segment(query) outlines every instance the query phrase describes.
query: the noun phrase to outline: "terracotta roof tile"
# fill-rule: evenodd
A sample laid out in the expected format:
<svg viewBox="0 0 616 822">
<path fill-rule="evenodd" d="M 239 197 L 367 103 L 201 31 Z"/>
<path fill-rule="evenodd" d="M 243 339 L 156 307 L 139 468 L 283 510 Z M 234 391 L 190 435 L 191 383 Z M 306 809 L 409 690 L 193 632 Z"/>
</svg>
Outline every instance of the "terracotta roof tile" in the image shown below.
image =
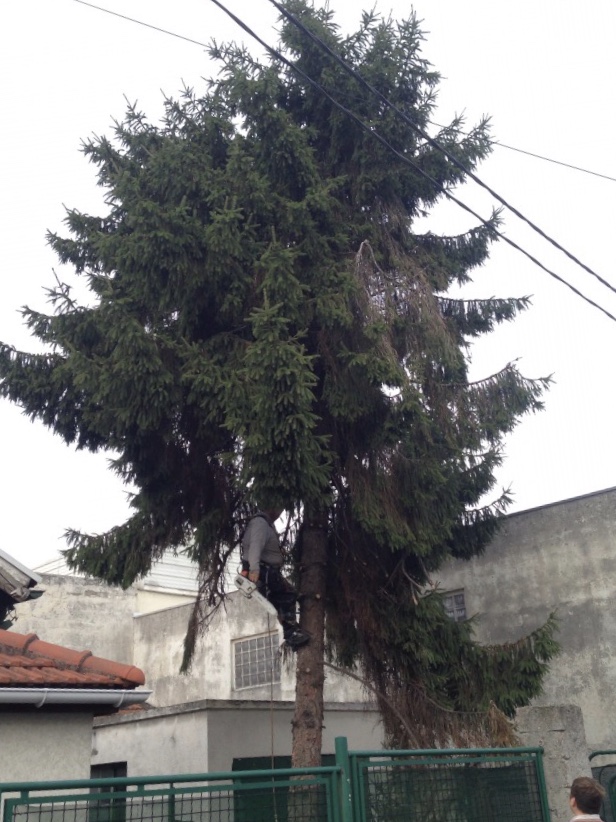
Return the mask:
<svg viewBox="0 0 616 822">
<path fill-rule="evenodd" d="M 93 656 L 90 650 L 78 651 L 39 640 L 36 634 L 25 635 L 10 631 L 0 629 L 0 687 L 67 688 L 109 688 L 131 689 L 144 684 L 145 680 L 143 672 L 136 667 Z"/>
</svg>

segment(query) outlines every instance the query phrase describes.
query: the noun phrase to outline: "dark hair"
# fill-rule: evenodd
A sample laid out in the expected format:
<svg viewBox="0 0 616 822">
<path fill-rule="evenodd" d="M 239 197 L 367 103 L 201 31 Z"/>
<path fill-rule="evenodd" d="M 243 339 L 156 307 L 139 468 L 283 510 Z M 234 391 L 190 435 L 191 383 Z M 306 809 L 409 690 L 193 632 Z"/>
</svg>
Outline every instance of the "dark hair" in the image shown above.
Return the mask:
<svg viewBox="0 0 616 822">
<path fill-rule="evenodd" d="M 588 814 L 596 814 L 600 811 L 602 802 L 607 793 L 600 783 L 593 779 L 588 777 L 578 777 L 573 782 L 571 786 L 570 796 L 574 799 L 579 810 Z"/>
</svg>

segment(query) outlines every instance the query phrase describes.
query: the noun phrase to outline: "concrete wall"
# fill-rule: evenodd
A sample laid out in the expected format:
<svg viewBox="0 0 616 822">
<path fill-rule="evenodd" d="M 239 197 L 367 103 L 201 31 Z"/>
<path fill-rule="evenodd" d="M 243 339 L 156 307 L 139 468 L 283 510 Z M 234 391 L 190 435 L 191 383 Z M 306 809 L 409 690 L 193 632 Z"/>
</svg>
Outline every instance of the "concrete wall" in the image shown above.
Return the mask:
<svg viewBox="0 0 616 822">
<path fill-rule="evenodd" d="M 568 801 L 572 781 L 578 776 L 591 776 L 590 766 L 587 754 L 587 744 L 582 713 L 579 707 L 571 705 L 551 707 L 527 707 L 519 710 L 515 721 L 522 747 L 541 747 L 545 750 L 543 758 L 548 797 L 552 822 L 559 822 L 571 819 L 571 813 Z"/>
<path fill-rule="evenodd" d="M 468 615 L 478 614 L 476 637 L 486 643 L 511 641 L 530 632 L 545 622 L 550 612 L 556 611 L 560 620 L 559 640 L 562 646 L 562 655 L 552 662 L 542 697 L 535 700 L 534 705 L 577 704 L 582 710 L 588 743 L 591 749 L 616 747 L 616 713 L 613 707 L 616 694 L 616 656 L 613 651 L 616 634 L 616 488 L 516 514 L 508 517 L 502 530 L 483 555 L 468 562 L 454 562 L 438 573 L 441 587 L 446 590 L 464 588 Z"/>
<path fill-rule="evenodd" d="M 89 649 L 96 655 L 135 665 L 145 671 L 147 687 L 154 690 L 150 702 L 158 707 L 175 705 L 205 699 L 270 699 L 270 685 L 235 690 L 233 686 L 233 640 L 276 631 L 282 636 L 277 620 L 253 602 L 236 591 L 230 595 L 224 608 L 220 609 L 205 635 L 198 642 L 192 669 L 187 675 L 179 675 L 183 651 L 183 644 L 192 607 L 185 594 L 143 591 L 134 586 L 125 591 L 91 579 L 69 576 L 45 574 L 41 584 L 46 593 L 38 599 L 18 605 L 15 629 L 21 633 L 37 633 L 42 640 L 75 649 Z M 356 681 L 330 671 L 327 676 L 325 699 L 340 702 L 365 700 L 362 688 Z M 294 658 L 291 654 L 288 664 L 283 666 L 281 682 L 274 686 L 274 700 L 294 700 Z M 153 607 L 161 608 L 152 612 L 142 612 Z"/>
<path fill-rule="evenodd" d="M 92 732 L 92 712 L 71 712 L 63 711 L 15 709 L 11 711 L 3 710 L 0 714 L 0 782 L 57 780 L 90 778 L 90 756 Z"/>
<path fill-rule="evenodd" d="M 154 692 L 149 702 L 157 707 L 169 706 L 206 699 L 271 700 L 293 700 L 295 696 L 294 654 L 290 654 L 287 663 L 282 665 L 281 682 L 273 685 L 273 695 L 270 684 L 234 690 L 232 641 L 280 629 L 277 620 L 269 615 L 253 601 L 236 592 L 230 595 L 224 608 L 220 609 L 204 636 L 198 642 L 190 673 L 179 675 L 183 649 L 183 643 L 192 606 L 186 605 L 136 617 L 134 663 L 146 672 L 146 683 Z M 358 702 L 366 699 L 360 684 L 348 677 L 329 671 L 326 678 L 325 701 L 346 702 Z"/>
<path fill-rule="evenodd" d="M 126 663 L 133 663 L 133 615 L 136 603 L 136 592 L 132 589 L 125 591 L 91 579 L 68 576 L 44 574 L 39 587 L 45 589 L 45 593 L 37 599 L 16 605 L 17 620 L 13 629 L 20 633 L 36 633 L 42 640 L 78 650 L 89 649 L 95 655 Z"/>
<path fill-rule="evenodd" d="M 234 757 L 269 757 L 272 752 L 272 728 L 274 737 L 274 754 L 278 756 L 291 754 L 291 726 L 294 704 L 289 702 L 268 703 L 256 701 L 203 700 L 195 703 L 169 708 L 154 709 L 146 712 L 97 718 L 95 722 L 92 762 L 96 764 L 117 761 L 127 761 L 129 776 L 177 773 L 196 773 L 231 770 Z M 324 753 L 334 753 L 334 741 L 337 736 L 347 736 L 352 749 L 379 749 L 382 744 L 382 729 L 376 712 L 368 705 L 326 703 L 323 745 Z"/>
</svg>

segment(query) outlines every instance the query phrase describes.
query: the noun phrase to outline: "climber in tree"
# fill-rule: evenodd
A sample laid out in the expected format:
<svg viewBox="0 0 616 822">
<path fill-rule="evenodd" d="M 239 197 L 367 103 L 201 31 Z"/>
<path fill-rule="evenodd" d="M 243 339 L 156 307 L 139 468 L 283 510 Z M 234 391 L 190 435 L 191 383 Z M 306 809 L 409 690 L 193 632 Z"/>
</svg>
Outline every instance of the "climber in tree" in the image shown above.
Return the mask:
<svg viewBox="0 0 616 822">
<path fill-rule="evenodd" d="M 298 627 L 296 612 L 297 593 L 288 581 L 282 575 L 283 556 L 278 535 L 274 523 L 280 516 L 283 509 L 277 506 L 272 506 L 258 512 L 250 519 L 242 540 L 242 573 L 258 586 L 259 591 L 276 609 L 279 620 L 283 628 L 284 639 L 288 646 L 295 650 L 309 642 L 309 635 Z"/>
</svg>

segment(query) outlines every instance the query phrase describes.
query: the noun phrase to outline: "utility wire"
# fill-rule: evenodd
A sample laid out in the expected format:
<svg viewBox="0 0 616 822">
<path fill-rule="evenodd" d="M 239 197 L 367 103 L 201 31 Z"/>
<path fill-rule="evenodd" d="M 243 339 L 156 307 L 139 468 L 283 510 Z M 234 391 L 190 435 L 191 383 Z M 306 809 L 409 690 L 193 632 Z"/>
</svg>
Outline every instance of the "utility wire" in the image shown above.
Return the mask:
<svg viewBox="0 0 616 822">
<path fill-rule="evenodd" d="M 605 174 L 581 167 L 577 165 L 565 162 L 536 153 L 509 145 L 497 140 L 489 140 L 490 145 L 496 146 L 520 153 L 525 155 L 577 171 L 604 179 L 609 181 L 616 182 L 616 177 Z M 447 127 L 432 121 L 427 121 L 432 125 L 440 129 Z M 451 129 L 457 133 L 469 136 L 469 133 L 461 129 Z"/>
<path fill-rule="evenodd" d="M 84 0 L 73 0 L 76 2 L 89 7 L 137 24 L 191 43 L 197 45 L 207 48 L 207 44 L 195 40 L 173 32 L 136 19 L 102 7 L 95 5 Z"/>
<path fill-rule="evenodd" d="M 511 146 L 496 140 L 491 143 L 500 147 L 526 155 L 567 168 L 601 178 L 610 181 L 616 182 L 616 178 L 609 175 L 598 172 L 575 165 L 551 158 L 526 150 Z"/>
<path fill-rule="evenodd" d="M 258 42 L 273 57 L 291 69 L 323 95 L 337 108 L 348 116 L 368 134 L 374 138 L 406 164 L 411 166 L 423 177 L 430 182 L 447 197 L 473 216 L 492 232 L 524 255 L 551 276 L 565 285 L 578 296 L 616 322 L 616 317 L 600 305 L 585 295 L 566 280 L 548 268 L 536 258 L 485 220 L 476 212 L 456 197 L 415 163 L 396 149 L 372 127 L 365 122 L 354 113 L 332 97 L 323 87 L 263 40 L 245 23 L 232 12 L 219 0 L 210 0 L 226 14 L 250 36 Z"/>
<path fill-rule="evenodd" d="M 377 98 L 405 122 L 415 134 L 419 135 L 433 148 L 440 152 L 457 168 L 488 192 L 497 200 L 541 236 L 611 291 L 616 293 L 616 288 L 551 237 L 532 221 L 502 197 L 446 148 L 428 134 L 425 130 L 418 126 L 402 111 L 384 95 L 370 83 L 354 68 L 290 12 L 277 0 L 268 0 L 287 20 L 315 43 L 320 49 L 326 53 L 358 83 L 366 90 Z"/>
<path fill-rule="evenodd" d="M 587 174 L 611 181 L 616 182 L 616 178 L 609 175 L 598 172 L 523 149 L 511 146 L 502 142 L 495 140 L 490 140 L 491 144 L 567 168 L 583 173 Z M 168 30 L 96 5 L 82 0 L 73 0 L 76 2 L 89 7 L 137 24 L 202 47 L 208 49 L 208 44 L 193 39 Z M 437 123 L 431 123 L 439 128 L 444 128 Z M 468 133 L 461 130 L 456 130 L 463 135 Z"/>
<path fill-rule="evenodd" d="M 529 259 L 544 271 L 567 287 L 582 299 L 616 322 L 616 317 L 546 266 L 516 243 L 491 225 L 478 214 L 448 191 L 415 163 L 399 152 L 373 128 L 336 100 L 320 85 L 268 44 L 218 0 L 210 0 L 217 6 L 249 35 L 265 48 L 268 53 L 294 71 L 328 99 L 337 108 L 347 115 L 358 125 L 406 164 L 411 166 L 422 176 L 434 185 L 451 200 L 477 219 L 492 232 Z M 206 44 L 154 26 L 82 0 L 74 0 L 79 3 L 101 11 L 207 48 Z"/>
</svg>

